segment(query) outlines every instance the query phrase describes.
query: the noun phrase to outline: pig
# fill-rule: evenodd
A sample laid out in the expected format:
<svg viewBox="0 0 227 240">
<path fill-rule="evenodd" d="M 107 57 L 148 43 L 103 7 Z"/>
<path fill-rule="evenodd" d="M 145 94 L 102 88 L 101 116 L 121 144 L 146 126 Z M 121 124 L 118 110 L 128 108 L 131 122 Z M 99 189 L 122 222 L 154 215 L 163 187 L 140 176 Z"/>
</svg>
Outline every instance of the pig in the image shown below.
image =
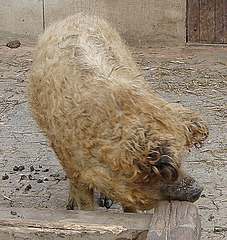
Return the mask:
<svg viewBox="0 0 227 240">
<path fill-rule="evenodd" d="M 194 179 L 183 172 L 182 167 L 182 162 L 191 147 L 200 147 L 208 136 L 209 132 L 207 124 L 197 113 L 185 108 L 179 104 L 169 103 L 154 93 L 139 71 L 130 52 L 116 30 L 104 20 L 98 17 L 81 14 L 77 14 L 54 24 L 47 29 L 44 34 L 40 37 L 30 75 L 28 93 L 31 110 L 34 117 L 49 141 L 69 179 L 69 199 L 67 207 L 72 210 L 75 206 L 81 210 L 94 211 L 94 187 L 114 201 L 121 202 L 124 212 L 133 212 L 152 209 L 158 201 L 168 199 L 194 202 L 198 199 L 203 189 Z"/>
</svg>

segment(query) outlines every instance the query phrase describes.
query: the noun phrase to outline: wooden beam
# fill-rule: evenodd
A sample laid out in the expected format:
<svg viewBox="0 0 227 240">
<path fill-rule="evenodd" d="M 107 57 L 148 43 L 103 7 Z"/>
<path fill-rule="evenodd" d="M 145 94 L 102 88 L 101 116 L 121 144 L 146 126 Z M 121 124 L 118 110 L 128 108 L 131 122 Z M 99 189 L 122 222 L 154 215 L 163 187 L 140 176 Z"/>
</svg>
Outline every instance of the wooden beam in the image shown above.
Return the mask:
<svg viewBox="0 0 227 240">
<path fill-rule="evenodd" d="M 40 209 L 30 209 L 9 208 L 0 210 L 0 239 L 13 239 L 50 240 L 52 239 L 57 240 L 71 240 L 78 239 L 101 240 L 132 239 L 145 234 L 145 238 L 148 231 L 152 215 L 150 214 L 127 214 L 121 213 L 99 212 L 90 212 L 71 210 Z"/>
<path fill-rule="evenodd" d="M 215 37 L 215 43 L 227 43 L 227 15 L 226 10 L 227 4 L 226 0 L 216 0 L 215 13 L 215 32 L 216 30 Z"/>
<path fill-rule="evenodd" d="M 200 0 L 200 42 L 203 43 L 214 43 L 215 41 L 215 1 L 211 0 Z"/>
<path fill-rule="evenodd" d="M 59 240 L 75 240 L 79 239 L 88 240 L 105 240 L 132 240 L 130 239 L 139 240 L 196 240 L 200 239 L 200 223 L 197 209 L 195 205 L 191 203 L 174 201 L 174 202 L 163 201 L 158 203 L 154 210 L 154 214 L 148 213 L 122 213 L 100 212 L 93 212 L 73 211 L 49 209 L 38 209 L 10 208 L 0 209 L 0 239 L 5 239 L 48 240 L 52 239 Z"/>
<path fill-rule="evenodd" d="M 197 0 L 188 0 L 188 18 L 187 16 L 188 22 L 188 41 L 191 42 L 200 42 L 200 2 Z"/>
<path fill-rule="evenodd" d="M 154 213 L 150 225 L 149 234 L 148 232 L 147 240 L 167 240 L 165 239 L 172 240 L 199 240 L 200 238 L 201 230 L 200 221 L 197 208 L 194 204 L 187 202 L 174 201 L 170 202 L 163 201 L 158 203 L 155 208 Z"/>
</svg>

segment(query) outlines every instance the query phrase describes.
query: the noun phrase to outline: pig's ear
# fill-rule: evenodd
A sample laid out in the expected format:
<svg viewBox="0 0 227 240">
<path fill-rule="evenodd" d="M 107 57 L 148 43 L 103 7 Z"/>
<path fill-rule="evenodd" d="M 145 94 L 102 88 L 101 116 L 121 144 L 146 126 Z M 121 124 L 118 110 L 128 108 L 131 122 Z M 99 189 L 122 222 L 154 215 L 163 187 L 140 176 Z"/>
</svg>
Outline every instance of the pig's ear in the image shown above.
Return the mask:
<svg viewBox="0 0 227 240">
<path fill-rule="evenodd" d="M 162 179 L 168 182 L 177 180 L 179 174 L 180 164 L 176 157 L 175 153 L 174 155 L 174 150 L 170 147 L 168 146 L 160 145 L 157 147 L 152 149 L 146 154 L 145 158 L 141 158 L 134 161 L 141 171 L 141 181 L 152 181 L 156 179 L 157 178 Z"/>
</svg>

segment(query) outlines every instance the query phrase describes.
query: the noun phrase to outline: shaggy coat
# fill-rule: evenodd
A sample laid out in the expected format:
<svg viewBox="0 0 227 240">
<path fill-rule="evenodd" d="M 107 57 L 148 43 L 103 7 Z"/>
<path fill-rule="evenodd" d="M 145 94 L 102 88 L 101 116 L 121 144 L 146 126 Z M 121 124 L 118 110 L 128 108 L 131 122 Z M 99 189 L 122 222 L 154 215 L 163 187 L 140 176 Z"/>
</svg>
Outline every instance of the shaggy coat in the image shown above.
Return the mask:
<svg viewBox="0 0 227 240">
<path fill-rule="evenodd" d="M 153 92 L 140 74 L 130 53 L 116 31 L 103 20 L 96 17 L 83 16 L 79 14 L 68 18 L 51 26 L 40 38 L 30 77 L 29 94 L 33 115 L 50 141 L 52 147 L 59 159 L 70 181 L 69 192 L 69 206 L 77 206 L 82 210 L 94 210 L 93 191 L 94 187 L 115 201 L 120 201 L 126 211 L 144 210 L 153 208 L 156 202 L 162 198 L 162 186 L 171 181 L 175 181 L 181 173 L 182 154 L 194 145 L 199 146 L 208 135 L 208 130 L 202 119 L 194 113 L 178 104 L 169 104 Z"/>
</svg>

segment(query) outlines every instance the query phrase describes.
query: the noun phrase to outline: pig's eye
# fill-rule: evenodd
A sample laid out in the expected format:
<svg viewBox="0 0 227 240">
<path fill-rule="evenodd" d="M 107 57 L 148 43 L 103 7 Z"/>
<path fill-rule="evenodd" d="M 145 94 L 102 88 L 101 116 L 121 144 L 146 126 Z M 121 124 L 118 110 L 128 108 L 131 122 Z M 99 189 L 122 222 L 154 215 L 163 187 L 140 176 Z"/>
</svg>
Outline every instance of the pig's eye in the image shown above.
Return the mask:
<svg viewBox="0 0 227 240">
<path fill-rule="evenodd" d="M 174 162 L 173 158 L 167 155 L 161 155 L 159 159 L 160 160 L 149 161 L 148 159 L 148 164 L 150 165 L 151 171 L 151 175 L 152 173 L 156 175 L 160 178 L 167 181 L 173 181 L 177 180 L 178 176 L 178 171 L 179 167 L 176 162 Z"/>
<path fill-rule="evenodd" d="M 156 148 L 151 150 L 149 154 L 145 157 L 145 161 L 137 161 L 137 165 L 140 169 L 142 173 L 142 175 L 146 176 L 145 179 L 154 179 L 154 176 L 157 176 L 159 178 L 169 182 L 169 181 L 173 181 L 177 180 L 179 173 L 179 164 L 175 157 L 173 153 L 168 146 L 160 146 Z"/>
<path fill-rule="evenodd" d="M 152 173 L 156 175 L 160 178 L 167 181 L 173 181 L 177 180 L 179 171 L 179 165 L 177 160 L 176 162 L 176 156 L 174 156 L 174 153 L 170 146 L 166 145 L 160 145 L 160 146 L 153 150 L 149 153 L 147 158 L 147 162 L 149 165 Z"/>
</svg>

